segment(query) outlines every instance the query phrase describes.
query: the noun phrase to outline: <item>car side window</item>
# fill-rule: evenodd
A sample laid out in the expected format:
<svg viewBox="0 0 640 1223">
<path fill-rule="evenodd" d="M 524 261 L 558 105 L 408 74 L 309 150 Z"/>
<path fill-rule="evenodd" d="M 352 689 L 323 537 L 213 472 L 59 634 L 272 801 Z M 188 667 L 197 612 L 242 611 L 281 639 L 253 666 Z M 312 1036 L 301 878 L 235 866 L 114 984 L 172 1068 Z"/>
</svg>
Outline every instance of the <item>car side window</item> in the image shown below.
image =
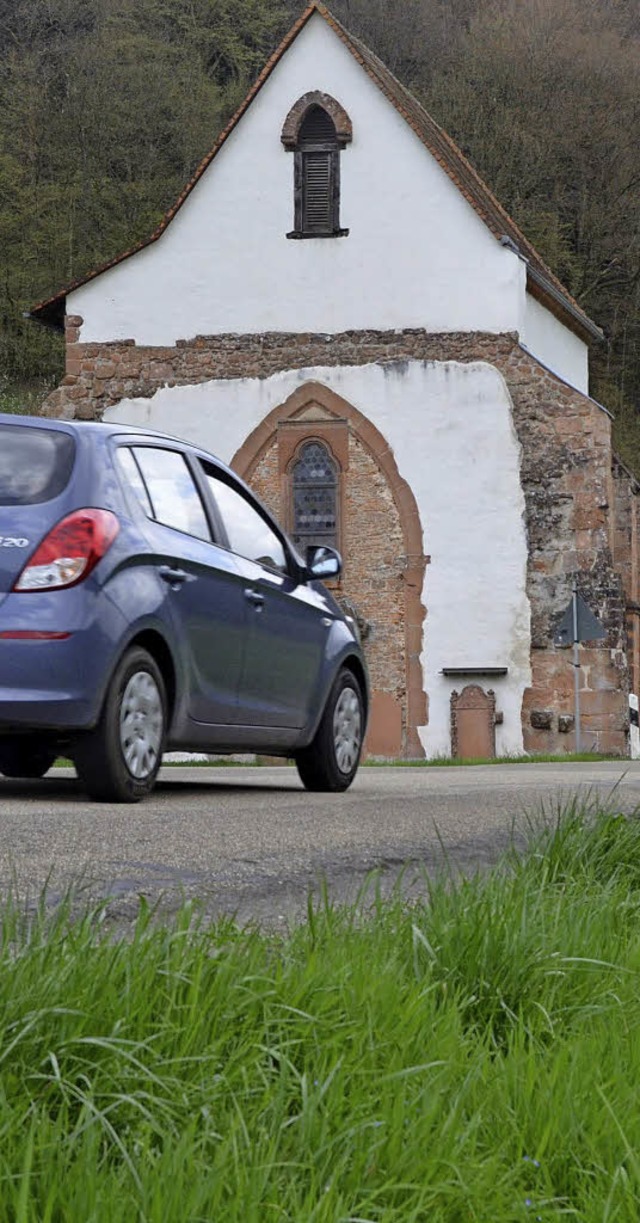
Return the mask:
<svg viewBox="0 0 640 1223">
<path fill-rule="evenodd" d="M 119 447 L 117 451 L 117 462 L 129 488 L 133 491 L 147 516 L 153 518 L 153 509 L 139 468 L 131 450 L 125 447 Z"/>
<path fill-rule="evenodd" d="M 162 524 L 206 541 L 211 541 L 211 533 L 200 496 L 184 456 L 179 452 L 164 448 L 147 446 L 136 446 L 129 449 L 123 448 L 118 451 L 118 457 L 125 477 L 148 514 L 150 506 L 152 517 Z"/>
<path fill-rule="evenodd" d="M 247 499 L 240 490 L 229 484 L 203 464 L 208 485 L 216 503 L 227 533 L 232 551 L 271 570 L 286 573 L 288 568 L 285 550 L 281 541 L 267 521 Z"/>
</svg>

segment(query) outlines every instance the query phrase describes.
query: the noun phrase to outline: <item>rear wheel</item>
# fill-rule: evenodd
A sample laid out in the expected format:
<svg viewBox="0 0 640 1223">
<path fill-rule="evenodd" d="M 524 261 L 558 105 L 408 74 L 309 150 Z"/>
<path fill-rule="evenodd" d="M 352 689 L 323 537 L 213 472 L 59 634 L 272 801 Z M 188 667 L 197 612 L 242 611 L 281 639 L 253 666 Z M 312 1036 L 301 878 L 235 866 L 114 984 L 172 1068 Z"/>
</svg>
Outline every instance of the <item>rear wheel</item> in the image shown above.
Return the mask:
<svg viewBox="0 0 640 1223">
<path fill-rule="evenodd" d="M 42 745 L 34 736 L 16 736 L 0 741 L 0 773 L 9 778 L 21 778 L 38 779 L 43 777 L 52 766 L 56 758 L 55 750 L 46 745 Z"/>
<path fill-rule="evenodd" d="M 315 736 L 311 744 L 296 755 L 296 763 L 301 780 L 307 789 L 318 791 L 342 791 L 348 788 L 356 774 L 360 759 L 364 726 L 364 704 L 361 687 L 353 673 L 345 668 L 340 671 L 332 688 Z"/>
<path fill-rule="evenodd" d="M 74 762 L 81 781 L 89 796 L 100 801 L 137 802 L 152 791 L 160 765 L 166 732 L 166 692 L 161 672 L 153 657 L 141 647 L 133 647 L 125 653 L 111 679 L 100 719 L 96 727 L 77 740 L 74 750 Z"/>
</svg>

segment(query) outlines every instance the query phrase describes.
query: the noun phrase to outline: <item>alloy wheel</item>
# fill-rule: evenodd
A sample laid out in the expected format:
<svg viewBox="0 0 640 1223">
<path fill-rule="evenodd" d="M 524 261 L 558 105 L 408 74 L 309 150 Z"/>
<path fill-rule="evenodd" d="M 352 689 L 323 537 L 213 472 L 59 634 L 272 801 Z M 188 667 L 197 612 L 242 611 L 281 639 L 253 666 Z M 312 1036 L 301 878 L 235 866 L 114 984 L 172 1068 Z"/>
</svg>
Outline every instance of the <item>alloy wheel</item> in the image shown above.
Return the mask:
<svg viewBox="0 0 640 1223">
<path fill-rule="evenodd" d="M 341 773 L 348 774 L 355 766 L 361 746 L 361 729 L 362 723 L 360 702 L 356 691 L 350 686 L 345 686 L 340 693 L 335 707 L 333 719 L 333 735 L 336 763 Z"/>
<path fill-rule="evenodd" d="M 141 670 L 134 673 L 127 682 L 121 702 L 119 725 L 121 750 L 127 767 L 134 779 L 142 780 L 149 776 L 155 768 L 162 742 L 164 726 L 164 718 L 162 698 L 153 676 L 146 671 Z"/>
</svg>

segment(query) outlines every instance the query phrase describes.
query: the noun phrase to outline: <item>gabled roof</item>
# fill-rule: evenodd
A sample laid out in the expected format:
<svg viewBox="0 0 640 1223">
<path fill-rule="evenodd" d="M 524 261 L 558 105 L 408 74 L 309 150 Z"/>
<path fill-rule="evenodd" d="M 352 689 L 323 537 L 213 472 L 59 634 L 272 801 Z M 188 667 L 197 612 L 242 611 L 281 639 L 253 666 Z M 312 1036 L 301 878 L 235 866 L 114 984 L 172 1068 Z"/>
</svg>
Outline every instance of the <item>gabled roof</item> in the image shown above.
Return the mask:
<svg viewBox="0 0 640 1223">
<path fill-rule="evenodd" d="M 375 84 L 398 111 L 497 239 L 521 256 L 527 263 L 527 290 L 567 326 L 583 339 L 602 338 L 602 333 L 548 267 L 454 142 L 376 56 L 341 24 L 321 2 L 312 1 L 268 61 L 241 105 L 202 161 L 178 198 L 149 237 L 61 289 L 57 294 L 36 304 L 28 314 L 32 319 L 58 327 L 63 327 L 66 296 L 70 293 L 159 239 L 274 70 L 281 59 L 314 14 L 319 14 L 333 30 Z"/>
</svg>

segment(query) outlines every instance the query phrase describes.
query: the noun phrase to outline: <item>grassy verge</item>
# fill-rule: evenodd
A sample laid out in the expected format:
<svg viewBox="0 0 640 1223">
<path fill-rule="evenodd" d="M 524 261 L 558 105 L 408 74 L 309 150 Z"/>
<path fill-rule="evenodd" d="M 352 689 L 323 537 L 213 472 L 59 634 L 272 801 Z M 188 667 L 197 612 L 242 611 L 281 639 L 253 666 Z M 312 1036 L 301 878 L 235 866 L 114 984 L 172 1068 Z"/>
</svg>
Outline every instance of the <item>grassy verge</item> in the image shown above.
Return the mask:
<svg viewBox="0 0 640 1223">
<path fill-rule="evenodd" d="M 437 757 L 429 759 L 400 759 L 390 760 L 366 759 L 362 761 L 361 768 L 417 768 L 456 767 L 486 765 L 560 763 L 619 761 L 623 767 L 628 759 L 609 755 L 585 752 L 578 753 L 507 756 L 492 758 L 463 758 Z M 233 767 L 261 767 L 265 764 L 274 765 L 274 758 L 258 758 L 254 761 L 239 761 L 226 757 L 219 757 L 204 761 L 193 761 L 189 762 L 169 761 L 163 762 L 163 767 L 188 768 Z M 293 766 L 294 761 L 282 759 L 278 762 L 283 766 Z M 59 759 L 56 766 L 70 765 L 70 761 Z"/>
<path fill-rule="evenodd" d="M 433 883 L 428 905 L 409 907 L 368 896 L 357 909 L 335 909 L 327 902 L 285 937 L 223 923 L 201 927 L 187 908 L 171 927 L 159 927 L 142 906 L 134 938 L 115 942 L 105 936 L 100 910 L 72 923 L 67 911 L 28 918 L 7 904 L 2 921 L 0 1013 L 0 1219 L 19 1223 L 232 1220 L 331 1223 L 580 1219 L 636 1222 L 640 1215 L 640 823 L 615 815 L 587 816 L 575 808 L 497 870 L 470 880 Z"/>
<path fill-rule="evenodd" d="M 547 763 L 597 762 L 607 760 L 618 760 L 624 763 L 621 757 L 589 752 L 579 753 L 511 755 L 488 758 L 469 758 L 435 757 L 428 759 L 411 760 L 401 759 L 393 761 L 385 760 L 367 759 L 363 761 L 363 767 L 419 767 L 423 768 L 440 767 L 460 767 L 467 766 L 517 764 L 521 765 Z"/>
</svg>

